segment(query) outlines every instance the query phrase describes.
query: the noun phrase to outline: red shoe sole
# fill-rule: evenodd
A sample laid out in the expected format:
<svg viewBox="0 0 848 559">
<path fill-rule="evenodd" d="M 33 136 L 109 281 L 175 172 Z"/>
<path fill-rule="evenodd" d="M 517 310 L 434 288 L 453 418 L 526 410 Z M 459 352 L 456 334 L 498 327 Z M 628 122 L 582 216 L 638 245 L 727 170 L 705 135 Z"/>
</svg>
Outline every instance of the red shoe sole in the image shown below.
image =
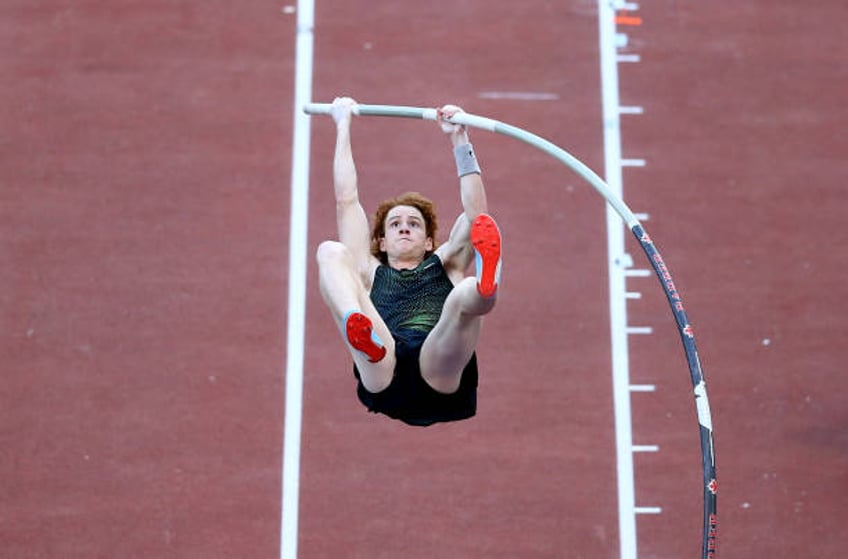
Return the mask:
<svg viewBox="0 0 848 559">
<path fill-rule="evenodd" d="M 493 219 L 488 214 L 481 214 L 474 219 L 471 230 L 471 242 L 477 254 L 477 268 L 478 292 L 484 297 L 491 297 L 497 292 L 501 253 L 501 238 L 499 228 Z"/>
<path fill-rule="evenodd" d="M 368 317 L 361 313 L 353 313 L 347 318 L 346 327 L 346 332 L 348 340 L 352 347 L 364 353 L 368 356 L 370 362 L 378 362 L 385 356 L 387 351 L 385 347 L 379 345 L 372 339 L 373 325 Z"/>
</svg>

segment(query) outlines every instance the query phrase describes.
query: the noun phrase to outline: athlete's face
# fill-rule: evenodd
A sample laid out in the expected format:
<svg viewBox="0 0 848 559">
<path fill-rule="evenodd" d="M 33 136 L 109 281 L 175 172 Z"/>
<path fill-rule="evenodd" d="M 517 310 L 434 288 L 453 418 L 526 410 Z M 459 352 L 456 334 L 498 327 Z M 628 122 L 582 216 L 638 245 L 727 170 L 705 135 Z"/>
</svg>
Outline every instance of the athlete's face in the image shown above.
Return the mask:
<svg viewBox="0 0 848 559">
<path fill-rule="evenodd" d="M 384 236 L 380 242 L 380 248 L 391 258 L 417 259 L 423 260 L 425 253 L 433 250 L 433 239 L 427 236 L 426 223 L 421 212 L 413 206 L 400 205 L 392 208 L 387 214 L 384 225 Z"/>
</svg>

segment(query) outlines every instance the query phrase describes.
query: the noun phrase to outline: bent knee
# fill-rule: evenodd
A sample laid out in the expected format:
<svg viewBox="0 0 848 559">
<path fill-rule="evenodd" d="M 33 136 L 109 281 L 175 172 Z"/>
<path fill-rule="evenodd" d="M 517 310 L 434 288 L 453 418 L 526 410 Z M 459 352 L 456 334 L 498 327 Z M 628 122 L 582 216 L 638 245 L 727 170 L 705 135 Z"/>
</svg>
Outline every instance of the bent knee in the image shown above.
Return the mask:
<svg viewBox="0 0 848 559">
<path fill-rule="evenodd" d="M 394 371 L 395 361 L 388 357 L 377 365 L 357 363 L 357 368 L 360 375 L 360 380 L 365 389 L 372 394 L 376 394 L 382 392 L 388 388 L 394 377 Z"/>
<path fill-rule="evenodd" d="M 485 297 L 481 296 L 477 288 L 477 280 L 472 276 L 465 278 L 457 284 L 446 302 L 446 306 L 455 306 L 456 311 L 461 315 L 473 317 L 488 314 L 495 307 L 497 300 L 497 293 L 490 297 Z"/>
<path fill-rule="evenodd" d="M 319 244 L 316 253 L 316 259 L 319 264 L 325 263 L 349 261 L 352 259 L 352 255 L 349 249 L 342 243 L 338 241 L 324 241 Z"/>
<path fill-rule="evenodd" d="M 434 390 L 442 394 L 448 395 L 456 393 L 460 387 L 462 376 L 462 370 L 454 374 L 426 374 L 422 373 L 422 377 L 427 384 Z"/>
</svg>

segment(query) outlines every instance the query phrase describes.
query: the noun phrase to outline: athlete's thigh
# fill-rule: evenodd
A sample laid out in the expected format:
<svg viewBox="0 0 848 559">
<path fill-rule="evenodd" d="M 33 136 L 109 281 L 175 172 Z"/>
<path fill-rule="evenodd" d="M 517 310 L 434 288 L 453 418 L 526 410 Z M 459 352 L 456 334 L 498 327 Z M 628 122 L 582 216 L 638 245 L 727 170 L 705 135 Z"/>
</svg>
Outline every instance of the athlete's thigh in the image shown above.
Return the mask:
<svg viewBox="0 0 848 559">
<path fill-rule="evenodd" d="M 462 294 L 454 290 L 446 301 L 441 317 L 423 344 L 420 357 L 422 377 L 435 389 L 442 392 L 454 392 L 458 387 L 462 372 L 475 350 L 481 329 L 482 315 L 471 315 L 461 312 L 461 301 L 451 299 Z"/>
</svg>

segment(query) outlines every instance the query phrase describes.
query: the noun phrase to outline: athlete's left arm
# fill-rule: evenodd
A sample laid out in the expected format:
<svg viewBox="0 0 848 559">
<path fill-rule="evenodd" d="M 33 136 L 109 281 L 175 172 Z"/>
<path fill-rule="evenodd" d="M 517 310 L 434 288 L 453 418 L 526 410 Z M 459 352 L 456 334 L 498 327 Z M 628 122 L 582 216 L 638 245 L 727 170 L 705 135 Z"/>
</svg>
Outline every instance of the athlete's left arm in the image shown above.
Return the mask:
<svg viewBox="0 0 848 559">
<path fill-rule="evenodd" d="M 481 213 L 486 213 L 488 208 L 485 187 L 479 171 L 463 173 L 459 178 L 461 199 L 464 212 L 457 219 L 451 231 L 448 241 L 439 247 L 437 251 L 445 267 L 449 272 L 453 270 L 464 272 L 473 261 L 473 249 L 470 242 L 470 225 L 474 218 Z M 447 105 L 438 110 L 439 120 L 442 130 L 449 135 L 454 150 L 461 150 L 465 145 L 470 152 L 471 150 L 467 127 L 447 122 L 443 120 L 463 110 L 458 107 Z"/>
</svg>

